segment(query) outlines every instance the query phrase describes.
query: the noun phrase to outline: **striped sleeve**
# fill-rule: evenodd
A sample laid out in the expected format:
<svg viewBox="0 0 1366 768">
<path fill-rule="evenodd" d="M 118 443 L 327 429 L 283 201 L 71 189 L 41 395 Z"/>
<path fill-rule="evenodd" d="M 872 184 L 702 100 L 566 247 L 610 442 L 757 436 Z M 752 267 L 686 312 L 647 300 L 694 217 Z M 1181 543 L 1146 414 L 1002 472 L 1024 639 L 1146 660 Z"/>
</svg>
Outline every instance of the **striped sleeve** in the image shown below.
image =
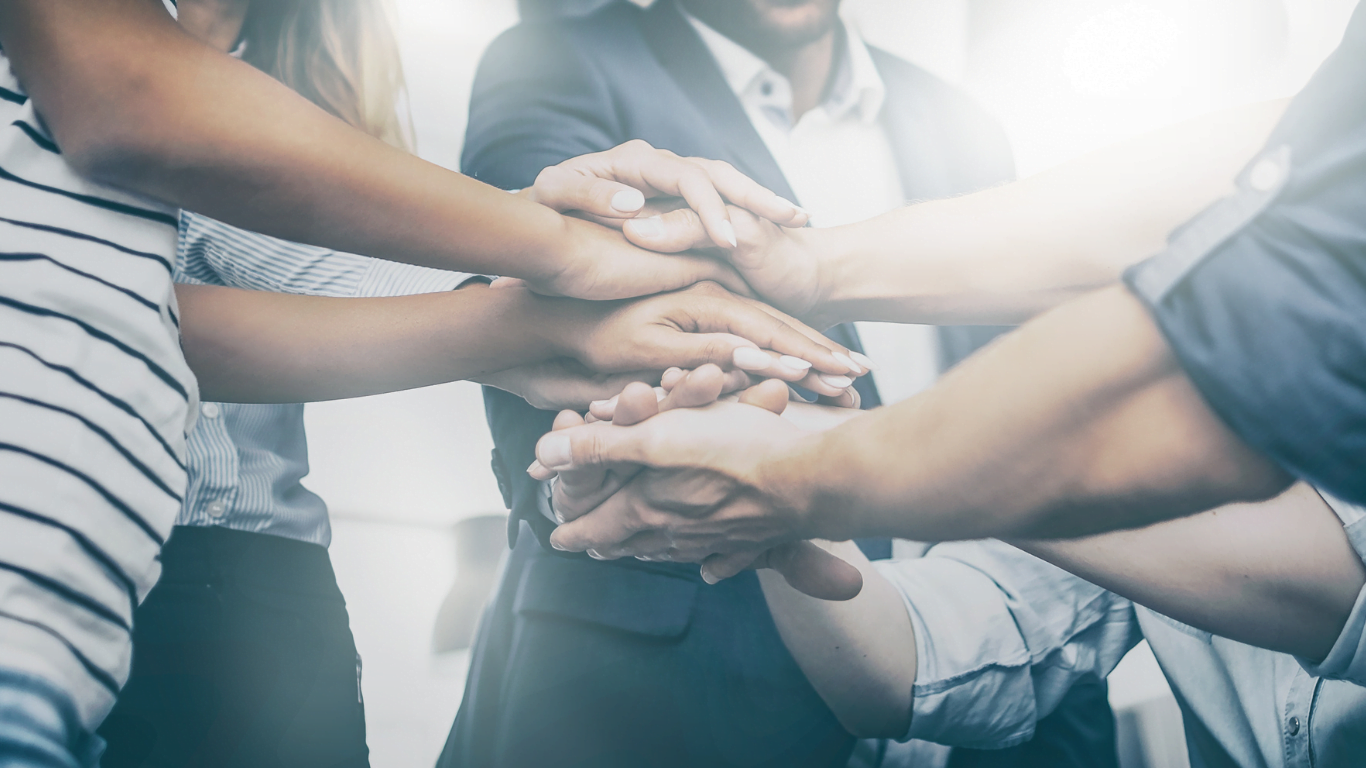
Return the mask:
<svg viewBox="0 0 1366 768">
<path fill-rule="evenodd" d="M 454 290 L 476 276 L 465 273 L 420 267 L 291 242 L 237 228 L 200 215 L 186 212 L 182 217 L 175 279 L 180 282 L 227 286 L 284 293 L 336 297 L 375 297 L 410 295 Z"/>
</svg>

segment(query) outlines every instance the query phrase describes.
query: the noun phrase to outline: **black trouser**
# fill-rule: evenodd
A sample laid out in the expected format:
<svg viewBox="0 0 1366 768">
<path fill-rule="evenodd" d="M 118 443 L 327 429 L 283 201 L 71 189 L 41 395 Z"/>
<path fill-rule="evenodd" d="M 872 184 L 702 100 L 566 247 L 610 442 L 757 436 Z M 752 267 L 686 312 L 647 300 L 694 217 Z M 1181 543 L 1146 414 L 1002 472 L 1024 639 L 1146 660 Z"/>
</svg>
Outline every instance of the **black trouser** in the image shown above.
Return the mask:
<svg viewBox="0 0 1366 768">
<path fill-rule="evenodd" d="M 163 575 L 136 613 L 131 678 L 99 733 L 108 743 L 102 768 L 363 768 L 368 765 L 363 705 L 360 693 L 360 666 L 343 601 L 325 548 L 276 536 L 217 528 L 177 527 L 162 552 Z"/>
</svg>

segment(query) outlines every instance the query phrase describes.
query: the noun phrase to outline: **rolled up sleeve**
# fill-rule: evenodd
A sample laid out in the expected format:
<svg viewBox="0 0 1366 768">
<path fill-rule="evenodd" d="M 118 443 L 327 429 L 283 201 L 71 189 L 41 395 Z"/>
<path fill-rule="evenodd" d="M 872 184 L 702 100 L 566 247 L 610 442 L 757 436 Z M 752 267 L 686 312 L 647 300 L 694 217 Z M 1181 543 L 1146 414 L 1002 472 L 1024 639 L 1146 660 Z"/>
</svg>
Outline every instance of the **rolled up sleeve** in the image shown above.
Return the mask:
<svg viewBox="0 0 1366 768">
<path fill-rule="evenodd" d="M 1167 249 L 1126 272 L 1125 283 L 1148 307 L 1183 369 L 1212 409 L 1242 439 L 1294 475 L 1354 503 L 1366 503 L 1366 269 L 1366 35 L 1366 8 L 1358 9 L 1339 48 L 1292 103 L 1263 151 L 1240 174 L 1237 193 L 1215 204 L 1172 235 Z"/>
<path fill-rule="evenodd" d="M 922 559 L 877 562 L 873 565 L 901 592 L 916 634 L 917 668 L 911 725 L 901 740 L 918 739 L 955 746 L 983 749 L 1006 748 L 1032 738 L 1036 721 L 1050 713 L 1074 683 L 1085 677 L 1103 678 L 1141 637 L 1130 602 L 1006 544 L 990 541 L 938 544 Z"/>
<path fill-rule="evenodd" d="M 1321 662 L 1315 663 L 1303 658 L 1298 660 L 1309 675 L 1346 681 L 1366 687 L 1366 587 L 1363 587 L 1341 633 L 1329 653 Z M 1359 557 L 1366 562 L 1366 507 L 1350 504 L 1327 494 L 1321 494 L 1342 521 L 1350 542 Z"/>
</svg>

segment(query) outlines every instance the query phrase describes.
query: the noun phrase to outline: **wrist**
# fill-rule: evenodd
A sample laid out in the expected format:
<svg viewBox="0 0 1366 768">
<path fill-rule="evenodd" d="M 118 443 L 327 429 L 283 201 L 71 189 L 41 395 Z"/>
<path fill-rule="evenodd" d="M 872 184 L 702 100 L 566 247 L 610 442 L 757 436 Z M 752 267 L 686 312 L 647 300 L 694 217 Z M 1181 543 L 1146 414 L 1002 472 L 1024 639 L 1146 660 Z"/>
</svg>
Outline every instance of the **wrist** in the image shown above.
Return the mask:
<svg viewBox="0 0 1366 768">
<path fill-rule="evenodd" d="M 814 328 L 822 329 L 859 319 L 857 299 L 861 293 L 860 280 L 865 277 L 858 265 L 858 252 L 853 243 L 852 232 L 849 227 L 824 228 L 805 228 L 795 234 L 798 244 L 810 254 L 816 266 L 815 292 L 813 304 L 805 318 Z"/>
</svg>

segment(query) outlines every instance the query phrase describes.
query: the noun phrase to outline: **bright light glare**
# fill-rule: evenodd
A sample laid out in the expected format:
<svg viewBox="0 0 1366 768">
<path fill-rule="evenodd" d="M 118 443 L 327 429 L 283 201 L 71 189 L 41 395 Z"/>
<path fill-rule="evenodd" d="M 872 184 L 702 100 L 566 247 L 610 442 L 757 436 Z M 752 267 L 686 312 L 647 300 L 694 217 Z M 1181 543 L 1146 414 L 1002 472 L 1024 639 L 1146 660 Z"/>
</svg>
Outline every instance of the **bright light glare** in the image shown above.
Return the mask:
<svg viewBox="0 0 1366 768">
<path fill-rule="evenodd" d="M 1063 70 L 1073 90 L 1082 96 L 1114 96 L 1130 92 L 1148 83 L 1162 70 L 1175 60 L 1184 30 L 1170 16 L 1147 4 L 1130 2 L 1097 14 L 1080 24 L 1070 36 L 1063 53 Z"/>
</svg>

